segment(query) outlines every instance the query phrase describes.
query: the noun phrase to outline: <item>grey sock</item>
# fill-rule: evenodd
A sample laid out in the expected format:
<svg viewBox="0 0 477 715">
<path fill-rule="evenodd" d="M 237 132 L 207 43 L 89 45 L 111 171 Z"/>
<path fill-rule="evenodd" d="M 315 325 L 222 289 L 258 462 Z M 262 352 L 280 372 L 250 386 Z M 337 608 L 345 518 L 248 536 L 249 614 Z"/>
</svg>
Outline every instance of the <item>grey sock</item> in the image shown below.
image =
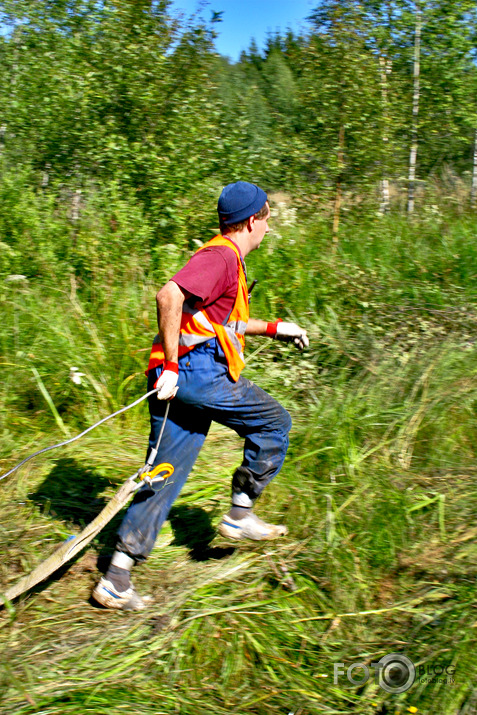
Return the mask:
<svg viewBox="0 0 477 715">
<path fill-rule="evenodd" d="M 228 514 L 232 519 L 236 520 L 240 520 L 246 517 L 251 513 L 251 507 L 245 507 L 232 505 L 232 506 Z"/>
<path fill-rule="evenodd" d="M 127 570 L 114 565 L 110 565 L 106 574 L 106 578 L 110 581 L 119 592 L 124 592 L 129 588 L 130 584 L 130 571 Z"/>
</svg>

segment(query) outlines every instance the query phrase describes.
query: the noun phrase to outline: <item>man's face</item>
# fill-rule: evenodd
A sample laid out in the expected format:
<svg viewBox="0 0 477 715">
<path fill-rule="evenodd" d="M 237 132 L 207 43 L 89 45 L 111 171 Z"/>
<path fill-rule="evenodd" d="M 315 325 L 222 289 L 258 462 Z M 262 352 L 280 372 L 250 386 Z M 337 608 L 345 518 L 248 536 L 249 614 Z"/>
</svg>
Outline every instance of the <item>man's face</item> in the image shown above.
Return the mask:
<svg viewBox="0 0 477 715">
<path fill-rule="evenodd" d="M 266 233 L 270 232 L 269 231 L 268 221 L 270 217 L 270 210 L 268 202 L 266 203 L 267 209 L 267 215 L 262 219 L 258 219 L 252 216 L 252 229 L 250 237 L 251 243 L 251 250 L 254 250 L 259 247 Z"/>
</svg>

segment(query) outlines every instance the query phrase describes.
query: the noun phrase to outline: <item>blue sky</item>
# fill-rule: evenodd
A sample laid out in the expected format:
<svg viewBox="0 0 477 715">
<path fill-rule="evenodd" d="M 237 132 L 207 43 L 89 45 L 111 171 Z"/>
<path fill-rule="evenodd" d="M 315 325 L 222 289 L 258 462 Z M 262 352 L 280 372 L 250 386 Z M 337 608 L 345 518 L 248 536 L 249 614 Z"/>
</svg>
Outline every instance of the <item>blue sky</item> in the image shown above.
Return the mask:
<svg viewBox="0 0 477 715">
<path fill-rule="evenodd" d="M 210 20 L 213 11 L 218 12 L 223 11 L 222 21 L 216 25 L 216 30 L 219 34 L 216 43 L 217 51 L 235 60 L 239 59 L 240 51 L 248 49 L 251 39 L 255 38 L 259 48 L 263 47 L 268 33 L 278 30 L 285 31 L 289 27 L 296 31 L 306 28 L 306 18 L 318 4 L 318 0 L 210 0 L 206 2 L 201 2 L 197 0 L 173 0 L 172 11 L 181 10 L 187 15 L 191 15 L 199 8 L 204 19 Z"/>
</svg>

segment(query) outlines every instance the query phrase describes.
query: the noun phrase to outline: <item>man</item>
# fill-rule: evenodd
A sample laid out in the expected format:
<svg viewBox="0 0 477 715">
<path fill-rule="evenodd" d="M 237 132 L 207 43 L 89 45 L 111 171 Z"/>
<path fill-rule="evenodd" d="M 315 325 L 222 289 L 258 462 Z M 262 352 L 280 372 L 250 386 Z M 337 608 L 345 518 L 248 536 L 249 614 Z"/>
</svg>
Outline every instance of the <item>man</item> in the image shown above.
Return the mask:
<svg viewBox="0 0 477 715">
<path fill-rule="evenodd" d="M 155 447 L 164 418 L 166 401 L 171 400 L 169 414 L 154 464 L 169 463 L 175 468 L 173 474 L 156 489 L 145 484 L 137 493 L 118 531 L 118 544 L 107 573 L 93 591 L 94 598 L 105 607 L 125 609 L 143 609 L 145 604 L 130 583 L 130 571 L 135 564 L 144 561 L 152 549 L 160 529 L 191 470 L 213 420 L 232 428 L 245 440 L 243 462 L 233 475 L 231 508 L 217 529 L 221 535 L 233 539 L 274 539 L 286 533 L 286 526 L 267 524 L 251 511 L 255 501 L 269 482 L 281 469 L 287 449 L 291 421 L 288 412 L 275 400 L 240 374 L 243 367 L 244 335 L 261 335 L 293 342 L 301 349 L 308 345 L 307 332 L 295 324 L 278 320 L 273 323 L 249 318 L 247 285 L 244 259 L 249 252 L 258 248 L 268 230 L 270 211 L 266 193 L 256 185 L 239 181 L 224 188 L 217 203 L 221 233 L 195 253 L 190 260 L 156 295 L 159 332 L 153 343 L 148 369 L 148 391 L 158 389 L 149 399 L 151 423 L 150 450 Z"/>
</svg>

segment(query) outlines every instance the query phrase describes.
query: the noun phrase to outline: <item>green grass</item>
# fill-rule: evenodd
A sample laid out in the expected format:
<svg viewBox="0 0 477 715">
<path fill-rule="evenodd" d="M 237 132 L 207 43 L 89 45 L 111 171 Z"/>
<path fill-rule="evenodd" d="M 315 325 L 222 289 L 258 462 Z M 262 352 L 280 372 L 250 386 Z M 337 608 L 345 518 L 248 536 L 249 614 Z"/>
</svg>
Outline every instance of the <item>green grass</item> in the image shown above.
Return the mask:
<svg viewBox="0 0 477 715">
<path fill-rule="evenodd" d="M 225 714 L 408 713 L 470 715 L 475 707 L 475 641 L 477 389 L 475 351 L 475 220 L 425 218 L 411 225 L 393 216 L 345 227 L 338 253 L 332 256 L 326 226 L 310 221 L 300 228 L 281 226 L 248 261 L 249 278 L 259 278 L 251 304 L 254 315 L 295 318 L 308 326 L 312 345 L 303 355 L 279 343 L 250 340 L 246 375 L 277 397 L 291 412 L 293 424 L 289 454 L 283 470 L 261 499 L 258 513 L 289 525 L 289 537 L 277 543 L 231 545 L 215 535 L 215 527 L 228 503 L 231 471 L 240 460 L 240 439 L 215 426 L 149 560 L 134 571 L 138 589 L 155 597 L 155 607 L 143 613 L 109 613 L 88 602 L 91 589 L 113 548 L 117 518 L 72 565 L 0 612 L 0 713 L 7 715 L 120 712 Z M 134 250 L 107 280 L 101 272 L 84 282 L 66 275 L 55 283 L 49 273 L 26 282 L 2 283 L 0 421 L 2 472 L 36 449 L 64 439 L 63 428 L 71 435 L 143 393 L 142 373 L 154 327 L 154 292 L 168 270 L 163 262 L 142 267 Z M 144 457 L 148 412 L 143 404 L 66 449 L 37 458 L 1 484 L 1 583 L 11 584 L 50 553 L 55 545 L 87 523 Z M 417 665 L 451 663 L 456 666 L 455 685 L 418 682 L 407 692 L 395 697 L 371 681 L 359 689 L 333 680 L 334 663 L 373 662 L 390 652 L 405 652 Z M 73 365 L 86 376 L 78 386 L 68 378 Z M 178 249 L 167 266 L 185 257 Z"/>
</svg>

